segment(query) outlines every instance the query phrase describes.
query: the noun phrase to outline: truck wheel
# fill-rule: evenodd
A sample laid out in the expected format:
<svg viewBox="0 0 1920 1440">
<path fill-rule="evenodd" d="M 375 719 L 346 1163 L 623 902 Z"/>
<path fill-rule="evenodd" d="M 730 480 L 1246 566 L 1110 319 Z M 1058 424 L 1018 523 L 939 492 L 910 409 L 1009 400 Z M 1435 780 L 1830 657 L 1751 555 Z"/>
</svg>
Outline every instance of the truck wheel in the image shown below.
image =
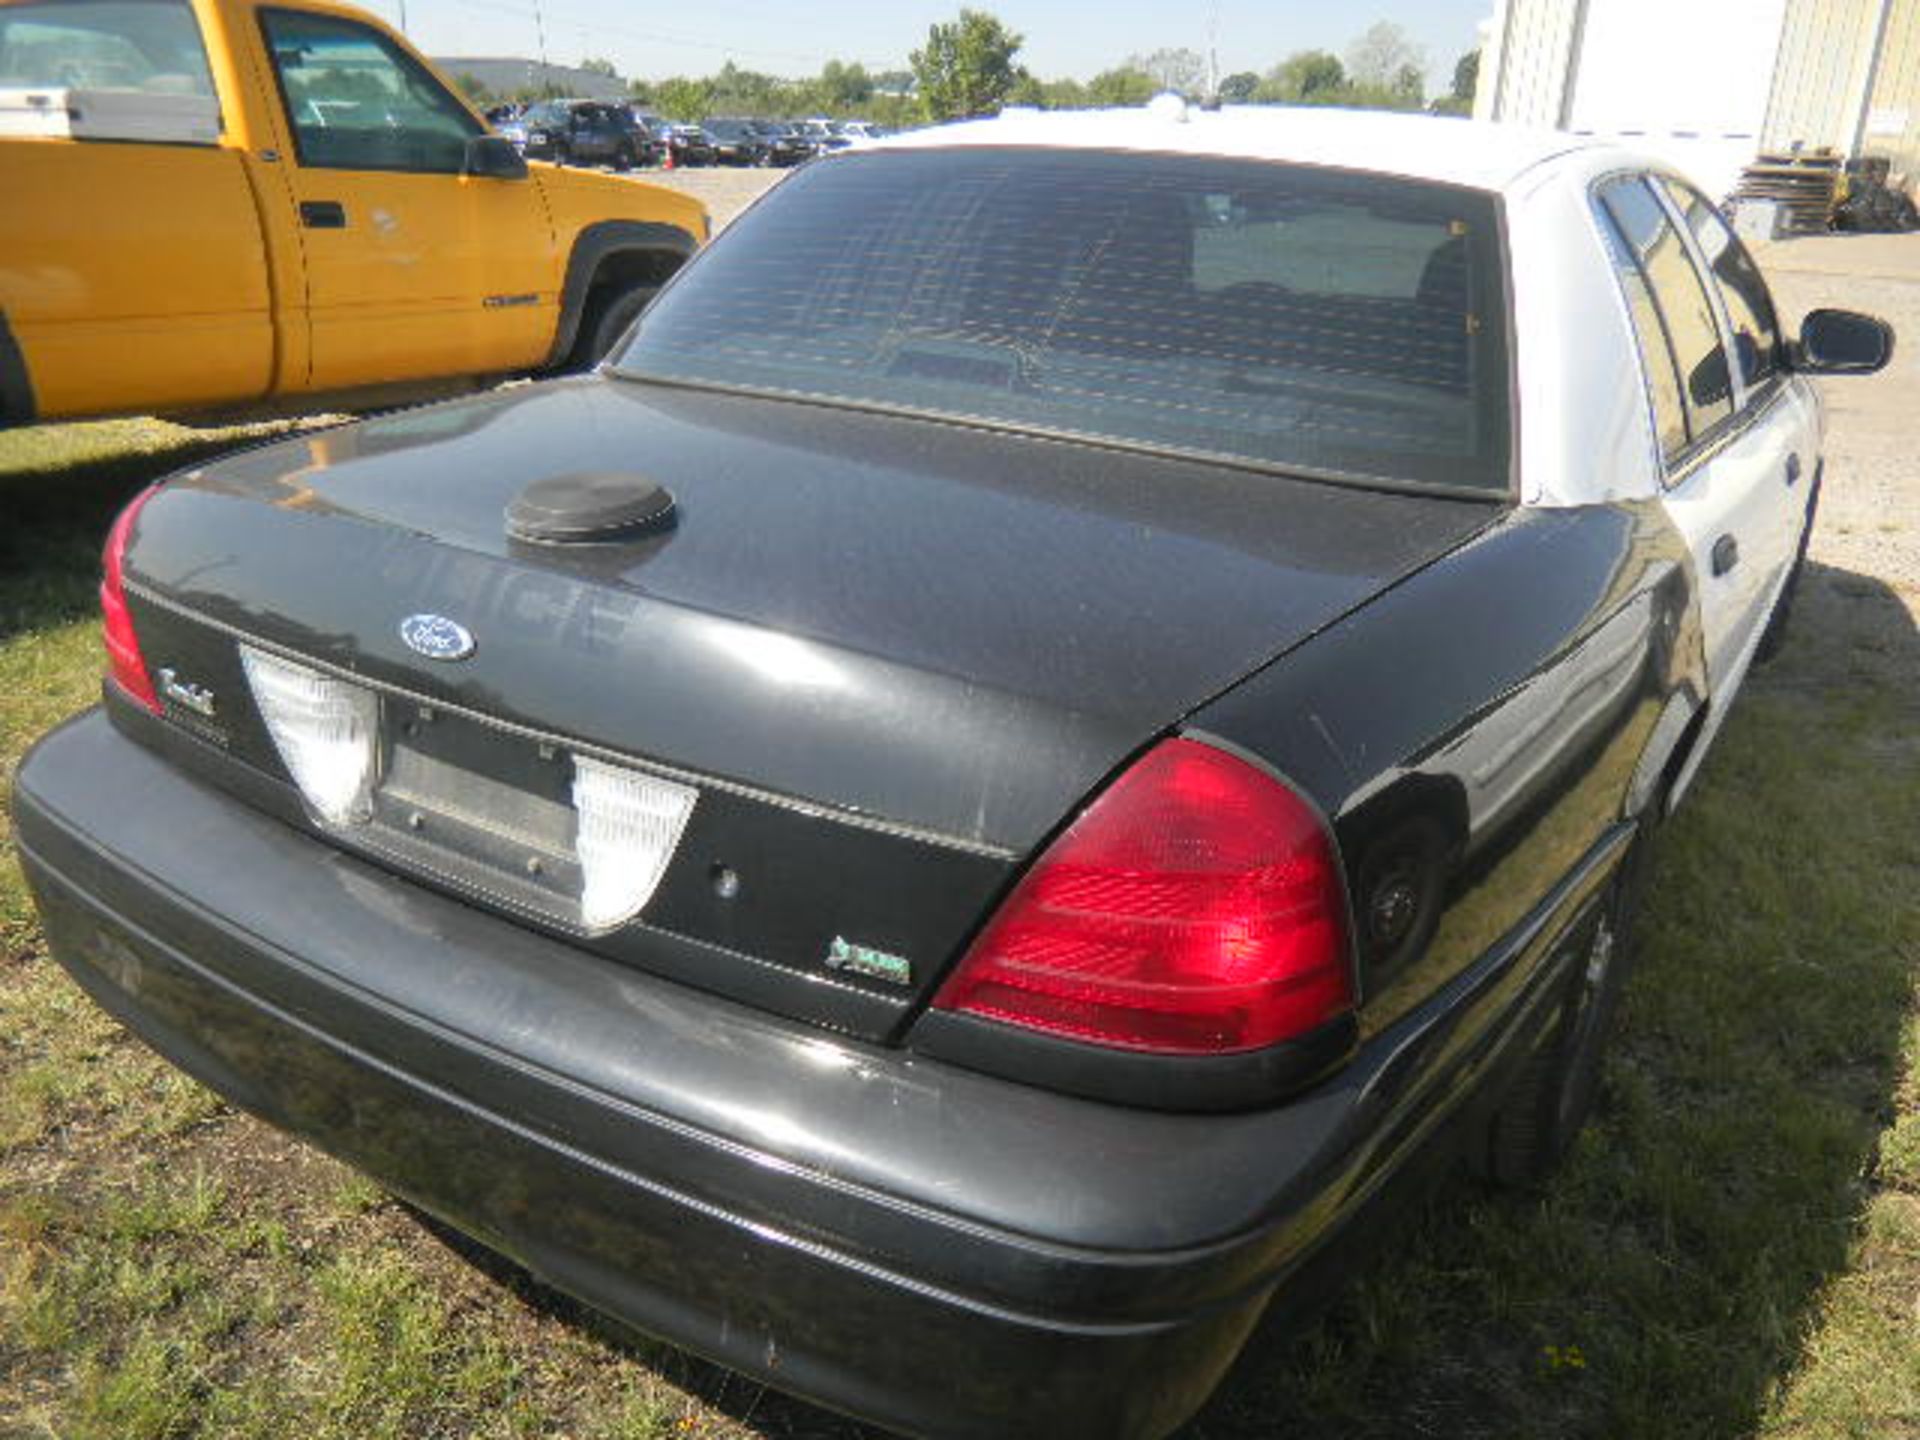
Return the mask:
<svg viewBox="0 0 1920 1440">
<path fill-rule="evenodd" d="M 650 285 L 633 285 L 623 289 L 609 289 L 590 301 L 567 369 L 580 371 L 591 369 L 607 355 L 656 292 L 657 287 Z"/>
<path fill-rule="evenodd" d="M 1551 1033 L 1527 1063 L 1489 1123 L 1480 1170 L 1486 1179 L 1500 1186 L 1530 1188 L 1542 1185 L 1564 1160 L 1591 1111 L 1598 1092 L 1604 1052 L 1615 1022 L 1625 981 L 1633 960 L 1633 932 L 1645 876 L 1648 836 L 1636 837 L 1611 882 L 1565 985 Z"/>
<path fill-rule="evenodd" d="M 616 151 L 613 157 L 612 164 L 615 171 L 624 172 L 631 170 L 636 164 L 635 152 L 631 146 L 623 143 Z"/>
</svg>

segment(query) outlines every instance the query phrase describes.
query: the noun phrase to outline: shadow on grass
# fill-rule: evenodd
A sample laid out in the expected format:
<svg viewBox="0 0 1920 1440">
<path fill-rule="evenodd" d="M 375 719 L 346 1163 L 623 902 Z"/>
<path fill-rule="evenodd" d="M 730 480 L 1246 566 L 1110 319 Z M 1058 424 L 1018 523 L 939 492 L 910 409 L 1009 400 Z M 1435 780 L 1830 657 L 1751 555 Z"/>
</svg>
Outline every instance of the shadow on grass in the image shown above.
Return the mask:
<svg viewBox="0 0 1920 1440">
<path fill-rule="evenodd" d="M 1306 1314 L 1290 1295 L 1276 1305 L 1215 1397 L 1183 1433 L 1193 1440 L 1355 1436 L 1728 1436 L 1758 1429 L 1831 1317 L 1822 1300 L 1855 1261 L 1882 1132 L 1895 1114 L 1902 1032 L 1915 1002 L 1911 955 L 1920 952 L 1912 817 L 1920 811 L 1920 640 L 1899 597 L 1877 581 L 1813 565 L 1806 575 L 1792 637 L 1780 661 L 1752 678 L 1693 792 L 1661 837 L 1640 965 L 1610 1059 L 1601 1111 L 1563 1174 L 1540 1196 L 1493 1194 L 1454 1177 L 1338 1243 L 1332 1298 Z M 436 1227 L 465 1256 L 526 1298 L 656 1365 L 704 1402 L 770 1437 L 856 1437 L 877 1434 L 595 1318 L 505 1261 Z"/>
<path fill-rule="evenodd" d="M 115 513 L 143 487 L 164 475 L 256 439 L 256 432 L 191 430 L 148 420 L 42 428 L 0 433 L 0 642 L 19 634 L 95 615 L 101 546 Z"/>
</svg>

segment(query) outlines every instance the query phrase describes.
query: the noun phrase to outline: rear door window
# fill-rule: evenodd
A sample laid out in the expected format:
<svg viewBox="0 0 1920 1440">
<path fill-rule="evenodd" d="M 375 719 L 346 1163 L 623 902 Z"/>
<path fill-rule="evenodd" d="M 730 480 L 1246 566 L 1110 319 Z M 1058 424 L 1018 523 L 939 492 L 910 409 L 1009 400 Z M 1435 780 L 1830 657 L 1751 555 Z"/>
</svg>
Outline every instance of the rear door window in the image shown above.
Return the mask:
<svg viewBox="0 0 1920 1440">
<path fill-rule="evenodd" d="M 1679 368 L 1657 303 L 1638 261 L 1612 221 L 1603 217 L 1600 226 L 1626 300 L 1651 404 L 1656 440 L 1669 467 L 1683 455 L 1689 440 Z"/>
<path fill-rule="evenodd" d="M 1716 428 L 1734 413 L 1732 378 L 1718 320 L 1706 286 L 1677 230 L 1644 178 L 1634 177 L 1611 182 L 1600 190 L 1600 202 L 1650 290 L 1678 368 L 1689 443 L 1698 444 L 1711 437 Z"/>
<path fill-rule="evenodd" d="M 1504 279 L 1497 204 L 1492 194 L 1408 179 L 1215 157 L 961 147 L 845 155 L 797 173 L 759 204 L 753 225 L 729 232 L 652 306 L 618 368 L 629 374 L 788 393 L 1223 456 L 1331 476 L 1506 492 L 1510 449 Z"/>
<path fill-rule="evenodd" d="M 1766 283 L 1752 257 L 1714 206 L 1693 187 L 1664 176 L 1660 182 L 1684 218 L 1709 266 L 1728 315 L 1742 379 L 1749 391 L 1761 388 L 1780 371 L 1780 336 L 1775 310 Z"/>
</svg>

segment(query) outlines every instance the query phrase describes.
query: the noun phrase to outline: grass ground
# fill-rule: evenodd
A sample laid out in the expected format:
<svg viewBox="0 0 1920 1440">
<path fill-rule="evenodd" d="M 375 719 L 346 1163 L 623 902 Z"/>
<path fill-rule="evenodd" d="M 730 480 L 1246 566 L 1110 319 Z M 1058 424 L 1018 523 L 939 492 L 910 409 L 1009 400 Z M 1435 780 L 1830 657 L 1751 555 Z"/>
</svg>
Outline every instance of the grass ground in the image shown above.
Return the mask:
<svg viewBox="0 0 1920 1440">
<path fill-rule="evenodd" d="M 1455 1181 L 1384 1228 L 1362 1273 L 1304 1333 L 1264 1332 L 1190 1433 L 1198 1440 L 1285 1435 L 1894 1437 L 1920 1434 L 1920 905 L 1920 642 L 1901 602 L 1871 577 L 1822 568 L 1785 657 L 1744 698 L 1694 796 L 1668 832 L 1602 1110 L 1562 1179 L 1542 1197 L 1494 1196 Z M 0 1435 L 140 1440 L 192 1436 L 840 1436 L 855 1427 L 614 1329 L 510 1270 L 455 1246 L 355 1175 L 233 1112 L 124 1037 L 49 962 L 11 852 L 0 853 Z M 0 779 L 35 736 L 94 694 L 96 547 L 112 510 L 147 478 L 233 440 L 135 422 L 0 436 Z"/>
</svg>

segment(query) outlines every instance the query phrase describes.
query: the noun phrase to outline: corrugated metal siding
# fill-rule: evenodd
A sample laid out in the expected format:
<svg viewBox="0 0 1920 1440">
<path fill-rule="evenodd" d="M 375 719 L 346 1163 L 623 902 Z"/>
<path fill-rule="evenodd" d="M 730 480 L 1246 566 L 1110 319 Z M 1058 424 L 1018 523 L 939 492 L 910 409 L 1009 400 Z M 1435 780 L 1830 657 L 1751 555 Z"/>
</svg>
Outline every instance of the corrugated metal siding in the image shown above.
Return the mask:
<svg viewBox="0 0 1920 1440">
<path fill-rule="evenodd" d="M 1843 152 L 1850 151 L 1859 121 L 1859 108 L 1866 94 L 1882 12 L 1882 0 L 1789 0 L 1763 140 L 1769 150 L 1787 150 L 1796 142 L 1808 148 L 1829 147 Z"/>
<path fill-rule="evenodd" d="M 1476 114 L 1505 122 L 1550 127 L 1560 124 L 1568 77 L 1580 0 L 1505 0 L 1496 14 L 1494 28 L 1498 50 L 1491 98 L 1484 110 L 1476 103 Z"/>
<path fill-rule="evenodd" d="M 1890 156 L 1894 171 L 1903 173 L 1911 180 L 1920 179 L 1920 0 L 1894 0 L 1881 47 L 1880 62 L 1860 151 L 1865 154 Z M 1890 127 L 1904 116 L 1904 123 L 1895 131 Z M 1882 132 L 1875 134 L 1877 121 Z"/>
</svg>

